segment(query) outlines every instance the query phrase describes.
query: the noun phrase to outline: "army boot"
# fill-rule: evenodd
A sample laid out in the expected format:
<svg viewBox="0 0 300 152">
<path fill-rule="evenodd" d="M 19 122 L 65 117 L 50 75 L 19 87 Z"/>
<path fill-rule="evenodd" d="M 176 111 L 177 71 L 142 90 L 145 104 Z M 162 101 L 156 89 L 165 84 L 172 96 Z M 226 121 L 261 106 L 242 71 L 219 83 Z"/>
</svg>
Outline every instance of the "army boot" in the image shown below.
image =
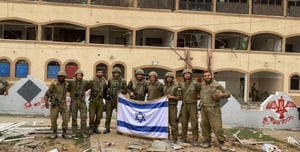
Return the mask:
<svg viewBox="0 0 300 152">
<path fill-rule="evenodd" d="M 219 143 L 219 147 L 221 151 L 227 151 L 227 147 L 225 146 L 224 141 L 220 141 Z"/>
<path fill-rule="evenodd" d="M 206 143 L 202 143 L 200 146 L 203 148 L 207 148 L 211 147 L 211 142 L 204 142 Z"/>
<path fill-rule="evenodd" d="M 109 128 L 105 128 L 107 129 L 103 132 L 103 134 L 107 134 L 110 133 L 110 129 Z"/>
<path fill-rule="evenodd" d="M 199 146 L 198 140 L 196 139 L 194 139 L 192 145 L 195 147 Z"/>
<path fill-rule="evenodd" d="M 90 128 L 89 131 L 89 135 L 92 135 L 94 133 L 94 129 L 92 128 Z"/>
<path fill-rule="evenodd" d="M 67 130 L 65 129 L 63 129 L 62 137 L 65 139 L 68 139 Z"/>
<path fill-rule="evenodd" d="M 49 137 L 52 139 L 58 138 L 57 137 L 57 130 L 55 130 L 57 129 L 53 130 L 53 132 L 51 136 Z"/>
<path fill-rule="evenodd" d="M 97 134 L 101 134 L 101 133 L 98 128 L 98 126 L 95 126 L 93 130 L 93 132 Z"/>
</svg>

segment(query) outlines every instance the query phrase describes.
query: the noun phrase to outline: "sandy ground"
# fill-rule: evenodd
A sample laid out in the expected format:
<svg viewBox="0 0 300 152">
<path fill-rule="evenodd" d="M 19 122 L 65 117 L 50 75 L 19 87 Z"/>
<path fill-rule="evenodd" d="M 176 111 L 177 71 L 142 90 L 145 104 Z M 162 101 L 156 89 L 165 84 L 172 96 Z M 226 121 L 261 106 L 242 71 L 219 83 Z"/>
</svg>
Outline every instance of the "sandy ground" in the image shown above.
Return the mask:
<svg viewBox="0 0 300 152">
<path fill-rule="evenodd" d="M 71 152 L 79 152 L 91 147 L 95 146 L 92 151 L 100 151 L 99 148 L 103 152 L 133 152 L 138 150 L 127 149 L 127 147 L 129 142 L 137 142 L 144 146 L 144 149 L 139 151 L 145 151 L 152 145 L 153 140 L 149 139 L 145 139 L 131 136 L 118 134 L 116 131 L 116 122 L 114 119 L 112 122 L 111 133 L 107 134 L 93 134 L 90 138 L 81 140 L 68 139 L 66 140 L 59 137 L 55 140 L 49 139 L 50 134 L 46 134 L 36 135 L 36 140 L 43 140 L 47 143 L 42 151 L 48 151 L 57 148 L 60 152 L 64 151 Z M 50 126 L 50 120 L 48 117 L 30 116 L 20 116 L 4 115 L 0 115 L 0 123 L 14 122 L 27 121 L 31 122 L 38 121 L 42 121 L 44 126 Z M 287 137 L 290 136 L 294 137 L 296 139 L 300 139 L 300 131 L 278 130 L 262 130 L 263 133 L 271 136 L 281 140 L 287 142 Z M 263 145 L 242 145 L 236 141 L 227 140 L 226 145 L 230 152 L 231 151 L 239 151 L 244 152 L 249 151 L 261 151 Z M 186 145 L 184 149 L 176 151 L 183 152 L 216 152 L 220 151 L 217 143 L 215 138 L 213 138 L 213 147 L 208 149 L 204 149 L 199 147 L 194 147 Z M 290 146 L 286 143 L 273 143 L 276 145 L 284 152 L 293 152 L 300 151 L 300 149 L 295 148 L 294 146 Z M 104 129 L 103 125 L 105 120 L 103 118 L 100 126 L 100 130 L 103 131 Z M 3 143 L 0 146 L 5 146 L 9 147 L 12 146 L 11 144 Z M 61 124 L 60 119 L 57 124 Z M 0 152 L 4 149 L 0 147 Z M 202 140 L 200 137 L 200 143 Z M 188 136 L 191 138 L 191 135 Z"/>
</svg>

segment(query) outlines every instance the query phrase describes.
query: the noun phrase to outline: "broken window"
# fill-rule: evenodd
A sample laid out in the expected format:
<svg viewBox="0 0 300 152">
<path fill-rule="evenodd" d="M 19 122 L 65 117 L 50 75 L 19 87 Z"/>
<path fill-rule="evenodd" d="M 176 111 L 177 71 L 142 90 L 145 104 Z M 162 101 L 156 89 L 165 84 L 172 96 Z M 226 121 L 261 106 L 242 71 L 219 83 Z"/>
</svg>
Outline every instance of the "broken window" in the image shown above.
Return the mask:
<svg viewBox="0 0 300 152">
<path fill-rule="evenodd" d="M 115 64 L 113 67 L 113 68 L 118 67 L 121 69 L 121 77 L 124 78 L 125 78 L 125 70 L 124 65 L 120 64 Z"/>
<path fill-rule="evenodd" d="M 103 63 L 100 63 L 96 65 L 96 69 L 100 69 L 103 71 L 103 75 L 107 80 L 108 78 L 108 66 L 107 65 Z M 96 73 L 96 70 L 95 71 Z"/>
<path fill-rule="evenodd" d="M 10 62 L 6 59 L 0 59 L 0 77 L 9 77 L 10 75 Z"/>
<path fill-rule="evenodd" d="M 143 8 L 147 8 L 162 9 L 173 9 L 175 8 L 174 5 L 175 0 L 139 0 L 138 3 L 138 7 Z"/>
<path fill-rule="evenodd" d="M 68 3 L 81 4 L 87 4 L 87 0 L 43 0 L 41 1 L 50 2 L 64 3 Z"/>
<path fill-rule="evenodd" d="M 262 51 L 266 51 L 279 52 L 283 51 L 281 50 L 282 42 L 282 38 L 276 35 L 272 34 L 260 34 L 252 36 L 251 43 L 251 50 Z"/>
<path fill-rule="evenodd" d="M 287 38 L 286 41 L 285 51 L 287 52 L 291 52 L 300 53 L 300 42 L 299 44 L 300 40 L 300 36 L 295 36 L 293 37 Z"/>
<path fill-rule="evenodd" d="M 60 68 L 60 64 L 56 61 L 50 61 L 47 65 L 47 78 L 57 78 L 57 73 L 59 72 Z"/>
<path fill-rule="evenodd" d="M 268 15 L 279 16 L 283 16 L 283 1 L 281 0 L 253 0 L 252 9 L 253 14 L 262 15 Z"/>
<path fill-rule="evenodd" d="M 179 0 L 179 9 L 182 10 L 187 10 L 204 11 L 212 11 L 212 9 L 213 5 L 212 0 Z"/>
<path fill-rule="evenodd" d="M 18 61 L 17 61 L 15 69 L 15 77 L 24 78 L 22 77 L 27 77 L 29 68 L 28 63 L 28 62 L 24 60 L 20 60 Z"/>
<path fill-rule="evenodd" d="M 208 33 L 203 31 L 197 30 L 187 30 L 178 33 L 177 42 L 177 47 L 182 47 L 199 48 L 210 48 L 211 40 L 211 34 Z"/>
<path fill-rule="evenodd" d="M 225 33 L 220 33 L 216 34 L 215 39 L 215 48 L 218 49 L 225 49 L 242 50 L 247 50 L 248 48 L 248 43 L 249 39 L 248 36 L 247 36 L 243 34 L 232 32 L 223 32 Z"/>
<path fill-rule="evenodd" d="M 300 16 L 300 0 L 288 0 L 287 12 L 287 16 L 298 17 Z"/>
<path fill-rule="evenodd" d="M 85 43 L 85 38 L 86 30 L 85 28 L 70 24 L 66 23 L 52 23 L 54 24 L 43 25 L 42 28 L 42 40 L 50 41 L 69 42 L 81 43 Z"/>
<path fill-rule="evenodd" d="M 27 40 L 36 40 L 37 30 L 37 25 L 34 25 L 34 24 L 16 20 L 3 20 L 5 21 L 0 21 L 0 38 L 5 39 L 10 39 Z"/>
<path fill-rule="evenodd" d="M 249 13 L 249 9 L 248 0 L 217 0 L 216 5 L 216 11 L 219 12 L 230 13 L 247 14 Z"/>
<path fill-rule="evenodd" d="M 132 7 L 134 3 L 134 0 L 91 0 L 91 4 L 94 5 L 98 5 L 113 6 L 117 6 L 128 7 Z"/>
<path fill-rule="evenodd" d="M 297 75 L 293 75 L 290 80 L 290 90 L 299 90 L 299 85 L 300 81 L 299 80 L 299 76 Z"/>
<path fill-rule="evenodd" d="M 90 29 L 90 43 L 104 44 L 108 44 L 125 45 L 131 45 L 132 43 L 132 31 L 124 28 L 122 28 L 115 26 L 111 26 L 107 25 L 109 26 L 101 26 L 93 28 Z"/>
<path fill-rule="evenodd" d="M 78 69 L 78 65 L 77 64 L 73 62 L 68 62 L 70 63 L 67 63 L 65 67 L 66 75 L 67 75 L 66 78 L 68 79 L 72 79 L 73 78 L 75 73 Z"/>
<path fill-rule="evenodd" d="M 143 29 L 136 32 L 136 45 L 141 46 L 151 46 L 168 47 L 172 47 L 173 43 L 173 39 L 174 33 L 166 30 L 153 28 L 148 28 L 150 29 Z"/>
</svg>

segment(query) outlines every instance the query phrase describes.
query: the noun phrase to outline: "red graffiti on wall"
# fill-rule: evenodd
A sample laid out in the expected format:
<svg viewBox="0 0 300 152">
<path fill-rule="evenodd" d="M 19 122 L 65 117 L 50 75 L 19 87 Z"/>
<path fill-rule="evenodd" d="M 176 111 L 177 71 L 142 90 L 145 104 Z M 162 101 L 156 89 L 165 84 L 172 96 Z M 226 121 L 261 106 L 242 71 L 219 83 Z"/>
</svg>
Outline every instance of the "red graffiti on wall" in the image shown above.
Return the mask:
<svg viewBox="0 0 300 152">
<path fill-rule="evenodd" d="M 291 120 L 295 118 L 292 116 L 287 116 L 286 119 L 284 113 L 288 113 L 288 108 L 297 108 L 296 104 L 294 102 L 290 101 L 285 102 L 285 101 L 281 95 L 277 102 L 275 100 L 268 103 L 266 107 L 266 110 L 274 110 L 275 112 L 275 113 L 279 114 L 279 119 L 277 119 L 272 116 L 268 116 L 263 118 L 263 124 L 270 124 L 279 125 L 288 123 Z"/>
<path fill-rule="evenodd" d="M 45 104 L 44 97 L 43 99 L 42 96 L 40 101 L 32 102 L 27 101 L 24 105 L 26 109 L 31 108 L 36 108 L 41 107 L 39 108 L 44 109 L 45 108 Z"/>
</svg>

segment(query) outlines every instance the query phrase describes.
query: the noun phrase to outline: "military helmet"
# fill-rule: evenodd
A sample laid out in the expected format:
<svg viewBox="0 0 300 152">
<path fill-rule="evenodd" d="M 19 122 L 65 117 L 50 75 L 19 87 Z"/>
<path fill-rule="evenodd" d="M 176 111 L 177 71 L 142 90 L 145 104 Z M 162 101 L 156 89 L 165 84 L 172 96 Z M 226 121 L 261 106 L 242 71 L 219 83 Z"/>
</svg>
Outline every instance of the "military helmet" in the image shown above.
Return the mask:
<svg viewBox="0 0 300 152">
<path fill-rule="evenodd" d="M 84 76 L 83 71 L 78 69 L 75 73 L 74 75 L 76 76 L 78 74 L 82 74 L 80 75 Z"/>
<path fill-rule="evenodd" d="M 144 75 L 144 71 L 141 69 L 137 69 L 135 72 L 136 75 L 141 74 L 139 75 Z"/>
<path fill-rule="evenodd" d="M 149 78 L 151 76 L 155 76 L 157 79 L 158 75 L 155 71 L 151 71 L 149 74 Z"/>
<path fill-rule="evenodd" d="M 57 74 L 57 76 L 62 76 L 66 77 L 66 73 L 63 71 L 59 71 Z"/>
<path fill-rule="evenodd" d="M 184 69 L 182 73 L 183 76 L 186 72 L 187 73 L 193 74 L 191 69 Z"/>
<path fill-rule="evenodd" d="M 121 69 L 118 67 L 114 67 L 112 73 L 113 73 L 117 72 L 121 74 Z"/>
<path fill-rule="evenodd" d="M 170 77 L 174 78 L 175 77 L 173 73 L 171 72 L 167 72 L 165 75 L 165 79 L 166 77 Z"/>
</svg>

